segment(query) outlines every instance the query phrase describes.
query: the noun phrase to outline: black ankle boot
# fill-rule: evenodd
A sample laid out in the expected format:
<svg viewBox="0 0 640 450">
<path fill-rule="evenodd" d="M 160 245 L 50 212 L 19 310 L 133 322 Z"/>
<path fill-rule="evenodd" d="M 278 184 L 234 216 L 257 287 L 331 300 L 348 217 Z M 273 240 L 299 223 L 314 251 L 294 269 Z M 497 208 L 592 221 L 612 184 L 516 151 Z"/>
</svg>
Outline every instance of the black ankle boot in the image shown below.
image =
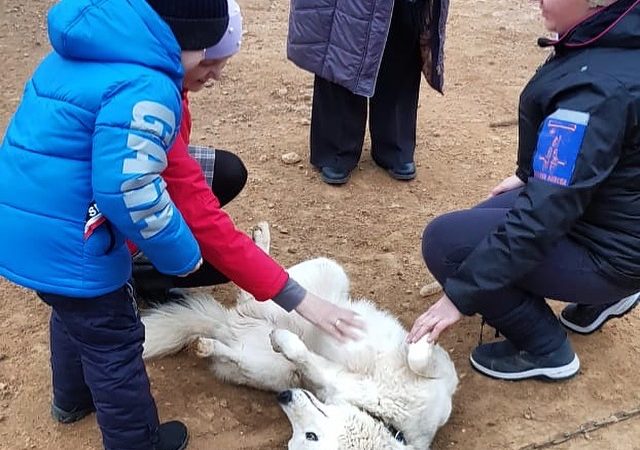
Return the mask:
<svg viewBox="0 0 640 450">
<path fill-rule="evenodd" d="M 178 421 L 171 421 L 162 424 L 159 426 L 154 445 L 154 450 L 183 450 L 187 447 L 188 441 L 188 431 L 186 426 L 182 423 Z"/>
<path fill-rule="evenodd" d="M 352 172 L 348 170 L 344 170 L 328 166 L 321 167 L 321 179 L 326 183 L 332 185 L 341 185 L 347 183 Z"/>
</svg>

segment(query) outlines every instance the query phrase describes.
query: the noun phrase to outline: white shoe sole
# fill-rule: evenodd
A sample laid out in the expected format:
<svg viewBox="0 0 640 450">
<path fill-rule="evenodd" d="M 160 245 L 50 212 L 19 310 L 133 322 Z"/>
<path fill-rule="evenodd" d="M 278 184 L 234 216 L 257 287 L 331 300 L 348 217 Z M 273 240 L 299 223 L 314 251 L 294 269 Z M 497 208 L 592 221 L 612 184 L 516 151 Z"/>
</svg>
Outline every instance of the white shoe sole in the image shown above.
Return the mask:
<svg viewBox="0 0 640 450">
<path fill-rule="evenodd" d="M 636 293 L 619 301 L 603 311 L 592 323 L 585 327 L 580 326 L 568 321 L 560 313 L 559 318 L 560 322 L 567 328 L 579 334 L 589 334 L 597 330 L 609 319 L 623 316 L 633 308 L 638 302 L 640 297 L 640 293 Z"/>
<path fill-rule="evenodd" d="M 508 373 L 495 371 L 487 368 L 476 362 L 471 354 L 470 359 L 471 365 L 479 372 L 493 378 L 513 381 L 534 378 L 546 378 L 552 380 L 561 380 L 570 378 L 576 375 L 580 368 L 580 362 L 577 353 L 570 363 L 562 366 L 550 368 L 537 368 L 519 372 L 512 372 Z"/>
</svg>

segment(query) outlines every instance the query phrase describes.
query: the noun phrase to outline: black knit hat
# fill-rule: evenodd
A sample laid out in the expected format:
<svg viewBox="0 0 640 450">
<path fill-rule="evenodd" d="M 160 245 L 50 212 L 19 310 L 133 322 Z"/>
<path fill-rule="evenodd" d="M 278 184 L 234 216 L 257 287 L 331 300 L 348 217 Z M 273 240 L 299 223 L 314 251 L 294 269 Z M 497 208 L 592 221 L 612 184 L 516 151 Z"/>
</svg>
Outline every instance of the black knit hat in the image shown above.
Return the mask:
<svg viewBox="0 0 640 450">
<path fill-rule="evenodd" d="M 146 0 L 150 5 L 163 19 L 169 26 L 173 32 L 182 50 L 201 50 L 209 47 L 219 42 L 226 30 L 229 21 L 227 0 Z"/>
</svg>

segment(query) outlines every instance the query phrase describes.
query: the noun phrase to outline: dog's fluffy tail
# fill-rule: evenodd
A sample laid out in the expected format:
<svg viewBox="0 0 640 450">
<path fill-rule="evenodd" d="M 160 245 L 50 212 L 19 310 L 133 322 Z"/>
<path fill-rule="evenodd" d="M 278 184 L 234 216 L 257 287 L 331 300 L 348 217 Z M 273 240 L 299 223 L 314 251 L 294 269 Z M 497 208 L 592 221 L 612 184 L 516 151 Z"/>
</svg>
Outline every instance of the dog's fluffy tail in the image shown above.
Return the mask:
<svg viewBox="0 0 640 450">
<path fill-rule="evenodd" d="M 209 295 L 198 293 L 190 293 L 180 302 L 165 304 L 142 312 L 141 319 L 145 327 L 145 340 L 143 358 L 148 359 L 164 356 L 179 351 L 198 337 L 213 337 L 224 329 L 229 311 L 217 302 Z"/>
</svg>

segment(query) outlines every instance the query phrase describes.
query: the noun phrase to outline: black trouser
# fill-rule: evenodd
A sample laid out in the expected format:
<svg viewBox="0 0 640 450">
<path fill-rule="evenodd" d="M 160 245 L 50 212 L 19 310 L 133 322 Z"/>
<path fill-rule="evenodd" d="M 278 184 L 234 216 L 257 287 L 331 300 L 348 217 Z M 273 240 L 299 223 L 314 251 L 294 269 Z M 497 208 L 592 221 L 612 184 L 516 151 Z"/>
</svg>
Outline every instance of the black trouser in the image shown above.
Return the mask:
<svg viewBox="0 0 640 450">
<path fill-rule="evenodd" d="M 371 99 L 354 94 L 345 88 L 317 76 L 314 81 L 310 142 L 311 163 L 318 168 L 327 166 L 337 169 L 349 171 L 355 168 L 360 158 L 364 141 L 368 106 L 373 159 L 384 168 L 394 168 L 401 164 L 413 161 L 416 141 L 416 124 L 421 72 L 421 56 L 417 33 L 407 22 L 407 15 L 403 9 L 407 7 L 407 0 L 396 0 L 387 40 L 377 80 L 375 93 Z"/>
<path fill-rule="evenodd" d="M 162 274 L 156 270 L 148 259 L 141 257 L 134 260 L 133 276 L 136 289 L 142 298 L 161 300 L 166 290 L 176 287 L 185 288 L 207 286 L 226 283 L 230 280 L 214 267 L 205 261 L 197 271 L 185 277 L 170 276 Z M 215 150 L 214 172 L 211 185 L 213 193 L 218 199 L 222 207 L 235 198 L 243 189 L 247 180 L 247 171 L 241 159 L 235 154 L 222 150 Z"/>
<path fill-rule="evenodd" d="M 555 315 L 546 303 L 545 298 L 583 304 L 601 304 L 616 301 L 634 293 L 638 290 L 617 285 L 601 274 L 585 248 L 567 237 L 559 241 L 539 265 L 514 285 L 497 293 L 491 292 L 477 304 L 477 310 L 488 322 L 519 348 L 540 354 L 555 350 L 565 339 L 566 335 Z M 517 189 L 500 195 L 482 203 L 471 209 L 449 213 L 437 218 L 428 225 L 424 231 L 422 247 L 423 256 L 430 271 L 439 282 L 444 285 L 448 277 L 452 276 L 477 245 L 490 233 L 503 223 L 521 190 Z"/>
<path fill-rule="evenodd" d="M 72 411 L 95 406 L 98 424 L 101 429 L 105 450 L 153 450 L 159 424 L 157 412 L 142 356 L 144 337 L 144 328 L 140 320 L 130 286 L 125 286 L 110 293 L 92 298 L 75 298 L 43 293 L 37 293 L 43 301 L 52 307 L 50 323 L 50 339 L 53 395 L 56 406 L 66 411 Z"/>
</svg>

